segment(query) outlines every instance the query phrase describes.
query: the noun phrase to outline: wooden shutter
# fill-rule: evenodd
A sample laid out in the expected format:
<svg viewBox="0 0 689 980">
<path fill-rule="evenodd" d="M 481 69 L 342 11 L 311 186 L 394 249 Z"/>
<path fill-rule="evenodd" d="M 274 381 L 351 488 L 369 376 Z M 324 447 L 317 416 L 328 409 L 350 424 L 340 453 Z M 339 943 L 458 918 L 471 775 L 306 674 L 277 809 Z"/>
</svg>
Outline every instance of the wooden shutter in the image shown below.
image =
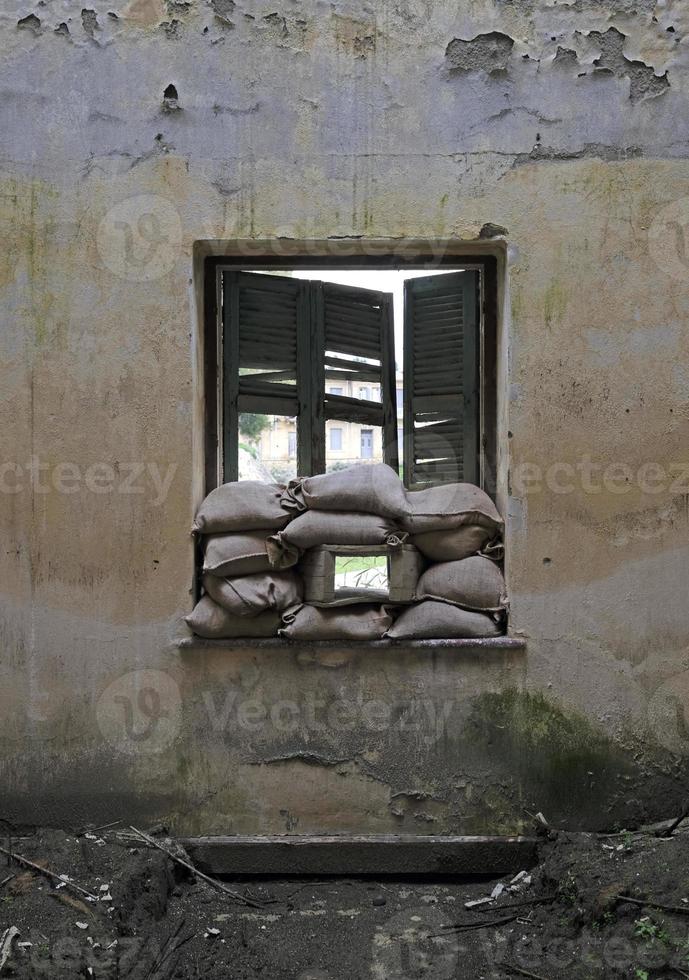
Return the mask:
<svg viewBox="0 0 689 980">
<path fill-rule="evenodd" d="M 241 412 L 274 414 L 297 417 L 297 472 L 303 476 L 325 471 L 325 418 L 383 426 L 384 460 L 397 469 L 398 463 L 392 294 L 295 278 L 224 270 L 222 284 L 223 338 L 223 469 L 225 481 L 238 480 L 238 417 Z M 326 377 L 331 384 L 338 380 L 381 384 L 381 402 L 325 394 Z"/>
<path fill-rule="evenodd" d="M 305 442 L 310 420 L 308 409 L 311 397 L 310 376 L 302 371 L 302 365 L 309 360 L 308 340 L 309 300 L 306 283 L 289 277 L 226 271 L 223 275 L 223 442 L 224 476 L 225 481 L 238 480 L 238 417 L 241 412 L 275 414 L 306 420 L 305 433 L 299 433 L 298 442 L 299 463 L 309 466 L 311 461 L 300 457 L 309 451 L 310 439 Z"/>
<path fill-rule="evenodd" d="M 399 466 L 397 426 L 393 315 L 393 297 L 390 293 L 324 282 L 320 284 L 322 295 L 324 380 L 329 385 L 350 381 L 366 387 L 372 383 L 380 385 L 381 401 L 333 394 L 325 390 L 325 418 L 382 427 L 383 460 L 397 471 Z"/>
<path fill-rule="evenodd" d="M 461 481 L 479 483 L 479 405 L 478 274 L 475 270 L 416 278 L 405 281 L 404 352 L 404 420 L 405 484 L 411 488 Z"/>
</svg>

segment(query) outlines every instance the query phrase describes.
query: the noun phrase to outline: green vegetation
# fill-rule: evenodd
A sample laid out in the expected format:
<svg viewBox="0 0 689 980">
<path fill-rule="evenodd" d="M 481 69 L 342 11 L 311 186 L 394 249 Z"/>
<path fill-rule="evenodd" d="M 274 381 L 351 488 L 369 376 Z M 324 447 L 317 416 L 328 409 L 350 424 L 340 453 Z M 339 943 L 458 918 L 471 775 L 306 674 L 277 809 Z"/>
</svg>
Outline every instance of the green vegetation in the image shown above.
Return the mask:
<svg viewBox="0 0 689 980">
<path fill-rule="evenodd" d="M 649 917 L 643 917 L 635 922 L 634 928 L 634 932 L 636 936 L 647 941 L 652 942 L 657 941 L 667 946 L 670 942 L 670 937 L 663 924 L 658 924 Z"/>
<path fill-rule="evenodd" d="M 260 437 L 261 433 L 270 426 L 270 419 L 268 415 L 253 413 L 240 413 L 238 418 L 239 430 L 242 436 L 253 442 L 257 441 Z"/>
</svg>

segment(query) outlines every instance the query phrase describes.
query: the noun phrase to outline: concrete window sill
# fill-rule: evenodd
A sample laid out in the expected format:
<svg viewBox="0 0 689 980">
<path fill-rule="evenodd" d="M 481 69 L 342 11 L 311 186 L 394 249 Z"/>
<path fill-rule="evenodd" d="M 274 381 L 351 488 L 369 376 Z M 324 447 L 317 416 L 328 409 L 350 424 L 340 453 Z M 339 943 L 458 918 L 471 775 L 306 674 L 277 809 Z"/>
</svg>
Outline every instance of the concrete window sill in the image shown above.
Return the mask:
<svg viewBox="0 0 689 980">
<path fill-rule="evenodd" d="M 309 648 L 314 649 L 393 649 L 398 648 L 428 650 L 454 649 L 460 651 L 470 651 L 483 654 L 491 653 L 526 652 L 526 640 L 517 637 L 503 636 L 478 639 L 386 639 L 370 641 L 358 640 L 297 641 L 280 638 L 208 639 L 197 637 L 185 637 L 176 644 L 179 650 L 227 650 L 248 648 L 290 650 Z"/>
</svg>

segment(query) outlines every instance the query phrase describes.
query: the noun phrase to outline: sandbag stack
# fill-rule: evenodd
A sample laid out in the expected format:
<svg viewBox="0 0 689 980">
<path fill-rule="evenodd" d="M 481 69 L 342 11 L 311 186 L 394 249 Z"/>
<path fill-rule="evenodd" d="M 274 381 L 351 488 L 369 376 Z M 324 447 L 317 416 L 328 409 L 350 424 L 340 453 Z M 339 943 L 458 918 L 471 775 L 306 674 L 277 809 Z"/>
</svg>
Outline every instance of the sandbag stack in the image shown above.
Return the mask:
<svg viewBox="0 0 689 980">
<path fill-rule="evenodd" d="M 279 635 L 291 640 L 474 638 L 500 635 L 504 630 L 507 596 L 500 566 L 503 521 L 486 492 L 470 484 L 454 484 L 407 493 L 394 470 L 384 464 L 363 465 L 323 475 L 294 480 L 285 487 L 249 481 L 225 484 L 210 493 L 199 509 L 193 529 L 203 539 L 203 596 L 186 621 L 195 634 L 209 638 L 269 637 Z M 392 549 L 411 543 L 424 556 L 426 567 L 418 581 L 413 602 L 404 606 L 367 601 L 327 608 L 303 602 L 299 564 L 306 551 L 321 546 L 379 546 Z"/>
<path fill-rule="evenodd" d="M 416 603 L 402 611 L 387 636 L 394 639 L 457 638 L 480 638 L 500 635 L 504 631 L 507 597 L 504 579 L 498 563 L 503 557 L 502 539 L 503 521 L 493 502 L 483 490 L 469 483 L 455 483 L 407 493 L 408 510 L 402 525 L 413 542 L 430 564 L 419 580 L 416 591 Z"/>
<path fill-rule="evenodd" d="M 202 536 L 203 554 L 203 586 L 205 594 L 185 621 L 196 635 L 212 639 L 276 636 L 282 623 L 282 613 L 301 602 L 301 584 L 295 571 L 276 571 L 269 560 L 267 544 L 269 537 L 286 526 L 291 515 L 281 504 L 284 487 L 253 481 L 226 483 L 211 492 L 202 503 L 193 525 L 193 532 Z"/>
</svg>

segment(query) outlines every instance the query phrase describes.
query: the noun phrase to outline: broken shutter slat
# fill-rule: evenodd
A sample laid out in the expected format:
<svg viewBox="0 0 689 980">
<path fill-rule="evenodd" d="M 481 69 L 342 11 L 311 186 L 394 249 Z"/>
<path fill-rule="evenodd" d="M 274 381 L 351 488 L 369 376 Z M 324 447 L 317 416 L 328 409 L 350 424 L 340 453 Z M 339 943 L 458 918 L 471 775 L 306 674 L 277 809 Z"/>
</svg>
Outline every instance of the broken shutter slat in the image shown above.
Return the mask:
<svg viewBox="0 0 689 980">
<path fill-rule="evenodd" d="M 477 483 L 479 478 L 479 413 L 478 272 L 468 271 L 413 279 L 405 282 L 405 389 L 404 406 L 405 484 L 411 488 L 458 481 Z"/>
</svg>

